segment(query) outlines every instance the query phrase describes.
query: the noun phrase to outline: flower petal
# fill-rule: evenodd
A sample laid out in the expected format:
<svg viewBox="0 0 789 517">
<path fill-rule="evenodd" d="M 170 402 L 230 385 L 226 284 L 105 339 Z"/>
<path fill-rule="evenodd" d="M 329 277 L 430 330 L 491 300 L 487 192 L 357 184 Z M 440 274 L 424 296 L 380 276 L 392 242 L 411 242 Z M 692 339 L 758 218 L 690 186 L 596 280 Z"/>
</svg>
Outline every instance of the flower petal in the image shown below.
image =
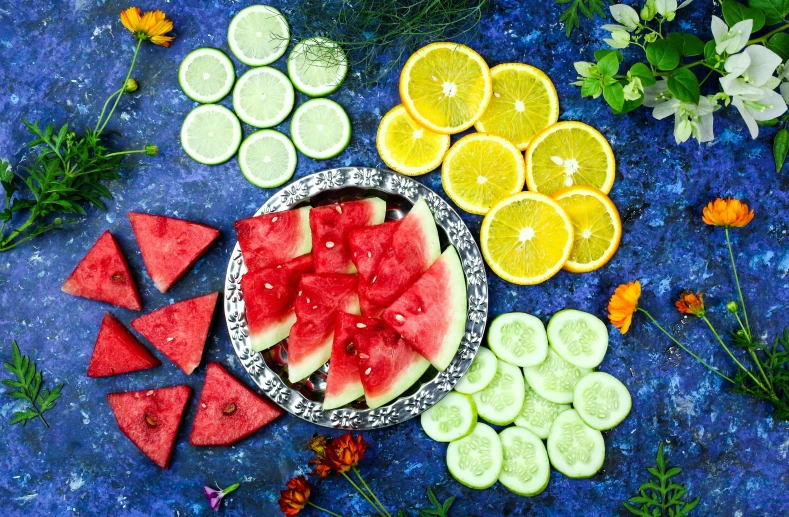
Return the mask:
<svg viewBox="0 0 789 517">
<path fill-rule="evenodd" d="M 750 56 L 750 63 L 747 68 L 746 72 L 751 82 L 757 86 L 762 86 L 771 78 L 777 67 L 782 63 L 782 59 L 774 52 L 761 45 L 750 45 L 743 52 Z"/>
<path fill-rule="evenodd" d="M 745 108 L 743 100 L 739 97 L 734 97 L 731 104 L 735 106 L 738 110 L 745 123 L 749 130 L 750 134 L 753 139 L 757 138 L 759 133 L 759 129 L 757 124 L 754 118 L 750 114 L 746 108 Z"/>
<path fill-rule="evenodd" d="M 634 30 L 638 27 L 639 21 L 639 16 L 635 9 L 625 4 L 615 4 L 610 7 L 610 11 L 614 19 L 630 31 Z"/>
<path fill-rule="evenodd" d="M 722 53 L 722 49 L 719 51 L 717 46 L 724 42 L 724 38 L 725 38 L 729 30 L 728 26 L 722 19 L 717 16 L 713 15 L 711 23 L 711 30 L 713 34 L 714 40 L 716 44 L 716 51 L 718 54 Z"/>
<path fill-rule="evenodd" d="M 724 64 L 724 68 L 728 73 L 737 77 L 741 76 L 748 68 L 751 64 L 751 56 L 746 52 L 733 55 L 727 58 Z"/>
</svg>

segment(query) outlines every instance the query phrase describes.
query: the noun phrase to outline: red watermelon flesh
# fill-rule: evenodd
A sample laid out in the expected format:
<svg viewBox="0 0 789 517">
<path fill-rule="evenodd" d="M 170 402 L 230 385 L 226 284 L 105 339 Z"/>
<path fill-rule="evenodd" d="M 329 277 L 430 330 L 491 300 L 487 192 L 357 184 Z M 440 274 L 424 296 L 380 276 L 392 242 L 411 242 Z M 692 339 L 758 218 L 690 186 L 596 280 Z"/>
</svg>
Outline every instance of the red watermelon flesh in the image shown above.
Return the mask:
<svg viewBox="0 0 789 517">
<path fill-rule="evenodd" d="M 62 285 L 62 291 L 72 295 L 105 302 L 121 307 L 137 311 L 141 310 L 141 300 L 125 259 L 113 236 L 109 231 L 105 231 Z"/>
<path fill-rule="evenodd" d="M 367 404 L 371 409 L 379 407 L 395 399 L 417 382 L 430 366 L 429 362 L 415 351 L 406 341 L 390 328 L 385 327 L 380 330 L 358 333 L 353 337 L 357 350 L 359 372 L 364 389 Z"/>
<path fill-rule="evenodd" d="M 177 432 L 190 392 L 189 386 L 180 385 L 171 387 L 122 393 L 109 393 L 107 398 L 121 430 L 128 438 L 161 468 L 168 468 Z"/>
<path fill-rule="evenodd" d="M 441 254 L 438 234 L 434 218 L 424 198 L 421 198 L 401 221 L 392 238 L 392 244 L 380 261 L 377 272 L 369 281 L 365 296 L 370 302 L 381 307 L 387 307 L 413 284 L 438 258 Z"/>
<path fill-rule="evenodd" d="M 109 313 L 105 313 L 89 365 L 87 372 L 88 377 L 104 377 L 152 368 L 160 365 L 162 363 L 148 351 L 126 328 L 122 323 Z"/>
<path fill-rule="evenodd" d="M 361 200 L 346 202 L 314 208 L 310 211 L 310 226 L 312 234 L 315 272 L 319 274 L 337 274 L 356 273 L 356 268 L 351 259 L 351 253 L 348 240 L 351 230 L 383 223 L 386 211 L 386 202 L 379 198 L 369 198 Z"/>
<path fill-rule="evenodd" d="M 387 308 L 384 306 L 380 306 L 370 299 L 370 291 L 375 288 L 371 286 L 368 281 L 360 276 L 359 279 L 358 294 L 360 306 L 361 314 L 367 317 L 376 318 L 380 317 L 381 313 Z"/>
<path fill-rule="evenodd" d="M 466 282 L 461 263 L 455 248 L 450 246 L 427 272 L 381 315 L 383 320 L 410 342 L 414 349 L 427 359 L 438 369 L 442 371 L 448 367 L 457 351 L 465 331 L 467 312 Z"/>
<path fill-rule="evenodd" d="M 228 446 L 250 435 L 283 414 L 283 410 L 258 395 L 232 376 L 219 363 L 209 363 L 203 388 L 198 405 L 190 438 L 190 444 L 198 446 Z"/>
<path fill-rule="evenodd" d="M 353 230 L 349 235 L 349 243 L 351 254 L 351 258 L 357 269 L 361 279 L 370 280 L 374 275 L 381 260 L 391 247 L 394 234 L 399 225 L 400 221 L 391 221 L 379 225 L 366 227 Z"/>
<path fill-rule="evenodd" d="M 354 335 L 361 332 L 379 330 L 383 328 L 382 322 L 376 319 L 357 316 L 342 312 L 337 314 L 335 321 L 335 327 L 328 375 L 323 406 L 324 410 L 337 408 L 345 405 L 364 395 L 364 391 L 359 374 L 357 354 L 354 342 Z"/>
<path fill-rule="evenodd" d="M 301 280 L 295 304 L 296 322 L 291 329 L 288 345 L 288 372 L 290 382 L 298 382 L 306 378 L 317 370 L 330 358 L 333 340 L 335 317 L 338 312 L 359 314 L 359 306 L 357 292 L 357 277 L 353 275 L 304 275 Z"/>
<path fill-rule="evenodd" d="M 312 251 L 312 240 L 309 222 L 310 206 L 302 208 L 253 217 L 237 221 L 235 225 L 238 236 L 238 240 L 246 266 L 249 270 L 277 266 Z"/>
<path fill-rule="evenodd" d="M 286 338 L 296 320 L 294 305 L 301 276 L 313 270 L 312 254 L 307 254 L 279 266 L 248 271 L 242 278 L 241 285 L 244 296 L 252 346 L 253 350 L 260 351 L 270 348 Z"/>
<path fill-rule="evenodd" d="M 141 251 L 146 269 L 160 292 L 166 292 L 202 255 L 219 235 L 219 231 L 209 226 L 169 217 L 130 212 L 128 216 Z"/>
<path fill-rule="evenodd" d="M 216 303 L 218 293 L 212 293 L 201 297 L 181 301 L 157 310 L 132 321 L 132 326 L 187 374 L 191 374 L 201 361 L 202 355 Z"/>
</svg>

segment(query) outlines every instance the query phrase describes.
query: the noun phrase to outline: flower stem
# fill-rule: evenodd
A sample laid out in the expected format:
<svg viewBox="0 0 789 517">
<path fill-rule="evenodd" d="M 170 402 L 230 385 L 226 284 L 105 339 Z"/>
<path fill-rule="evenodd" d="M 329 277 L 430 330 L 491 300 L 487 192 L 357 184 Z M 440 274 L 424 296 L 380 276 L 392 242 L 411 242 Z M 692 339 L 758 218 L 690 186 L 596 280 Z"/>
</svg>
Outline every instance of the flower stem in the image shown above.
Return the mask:
<svg viewBox="0 0 789 517">
<path fill-rule="evenodd" d="M 362 485 L 368 492 L 383 511 L 387 517 L 391 517 L 391 515 L 376 495 L 371 489 L 365 481 L 361 475 L 360 471 L 356 467 L 352 467 L 354 472 L 358 478 Z"/>
<path fill-rule="evenodd" d="M 123 82 L 124 87 L 131 76 L 136 63 L 136 62 L 143 40 L 138 38 L 137 46 L 136 46 L 131 64 L 126 76 Z M 100 134 L 104 129 L 111 118 L 120 101 L 122 95 L 118 94 L 116 98 L 112 108 L 99 128 L 98 127 L 97 133 Z M 122 94 L 123 88 L 122 86 L 121 92 Z"/>
<path fill-rule="evenodd" d="M 772 383 L 771 383 L 764 370 L 761 362 L 755 352 L 752 348 L 748 348 L 748 351 L 759 369 L 762 376 L 770 389 L 773 389 Z M 735 312 L 734 315 L 739 324 L 741 329 L 747 336 L 748 334 L 743 323 L 741 318 L 739 316 L 738 312 Z M 748 340 L 752 345 L 752 338 L 748 335 Z"/>
<path fill-rule="evenodd" d="M 753 375 L 751 371 L 744 366 L 734 355 L 729 348 L 722 339 L 708 318 L 707 318 L 705 314 L 702 318 L 706 323 L 718 341 L 727 353 L 738 366 L 751 377 L 758 386 L 763 390 L 767 391 L 760 381 Z"/>
<path fill-rule="evenodd" d="M 307 504 L 312 507 L 318 510 L 334 517 L 342 517 L 342 516 L 327 509 L 321 507 L 313 503 L 308 501 Z"/>
<path fill-rule="evenodd" d="M 119 152 L 115 152 L 104 155 L 105 158 L 116 156 L 145 153 L 146 152 L 145 148 L 140 150 L 132 150 Z"/>
<path fill-rule="evenodd" d="M 767 41 L 770 37 L 789 28 L 789 22 L 757 38 L 748 41 L 745 45 L 750 45 L 758 43 L 763 43 Z"/>
<path fill-rule="evenodd" d="M 729 228 L 725 228 L 726 240 L 733 272 L 742 308 L 745 321 L 746 330 L 749 339 L 752 339 L 752 334 L 748 319 L 747 312 L 743 296 L 735 262 L 729 232 Z"/>
<path fill-rule="evenodd" d="M 357 491 L 376 511 L 376 513 L 382 517 L 387 517 L 378 507 L 366 494 L 345 472 L 341 472 L 342 475 Z"/>
</svg>

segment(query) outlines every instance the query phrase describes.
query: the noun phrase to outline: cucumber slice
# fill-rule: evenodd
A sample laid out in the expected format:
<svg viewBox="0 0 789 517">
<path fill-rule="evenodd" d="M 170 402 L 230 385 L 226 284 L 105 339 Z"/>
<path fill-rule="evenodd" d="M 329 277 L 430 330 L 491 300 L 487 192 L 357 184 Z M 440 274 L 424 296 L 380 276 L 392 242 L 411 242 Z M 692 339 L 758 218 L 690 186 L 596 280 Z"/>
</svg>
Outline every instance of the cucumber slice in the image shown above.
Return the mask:
<svg viewBox="0 0 789 517">
<path fill-rule="evenodd" d="M 435 441 L 442 442 L 451 442 L 469 435 L 475 428 L 477 421 L 477 411 L 476 406 L 471 396 L 454 392 L 450 392 L 440 401 L 421 415 L 421 425 L 426 434 Z"/>
<path fill-rule="evenodd" d="M 560 414 L 553 423 L 547 441 L 547 451 L 552 465 L 560 472 L 570 478 L 587 478 L 593 476 L 602 468 L 605 457 L 605 443 L 601 433 L 585 424 L 575 410 L 571 409 Z"/>
<path fill-rule="evenodd" d="M 508 425 L 514 422 L 521 410 L 525 394 L 524 378 L 520 369 L 503 361 L 498 361 L 496 371 L 492 380 L 483 390 L 472 394 L 480 417 L 489 422 L 496 425 Z"/>
<path fill-rule="evenodd" d="M 592 372 L 581 378 L 575 386 L 573 401 L 574 407 L 583 421 L 591 427 L 600 431 L 611 429 L 620 424 L 628 415 L 632 406 L 632 400 L 628 389 L 621 381 L 609 374 L 602 372 Z"/>
<path fill-rule="evenodd" d="M 235 79 L 235 72 L 233 63 L 225 53 L 217 49 L 211 48 L 198 48 L 187 55 L 180 65 L 178 77 L 180 86 L 185 94 L 191 99 L 200 103 L 213 103 L 218 102 L 222 99 L 232 90 Z"/>
<path fill-rule="evenodd" d="M 196 161 L 209 165 L 219 164 L 227 161 L 235 155 L 241 142 L 242 136 L 241 124 L 232 111 L 220 105 L 212 104 L 206 104 L 196 108 L 187 115 L 182 126 L 180 137 L 182 146 L 187 154 Z"/>
<path fill-rule="evenodd" d="M 562 412 L 571 408 L 570 404 L 558 404 L 548 401 L 537 393 L 531 386 L 527 385 L 525 391 L 525 396 L 522 408 L 514 423 L 517 426 L 528 429 L 542 439 L 547 439 L 552 424 L 556 417 Z"/>
<path fill-rule="evenodd" d="M 476 426 L 473 432 L 464 438 L 450 443 L 447 449 L 447 466 L 450 473 L 458 482 L 470 488 L 477 489 L 485 489 L 494 485 L 501 472 L 503 461 L 503 454 L 501 442 L 497 433 L 489 426 L 480 422 Z"/>
<path fill-rule="evenodd" d="M 488 345 L 498 358 L 514 365 L 523 367 L 534 366 L 543 362 L 547 356 L 548 340 L 544 325 L 537 317 L 524 313 L 514 312 L 500 315 L 493 320 L 488 335 Z"/>
<path fill-rule="evenodd" d="M 254 5 L 241 10 L 232 20 L 228 29 L 228 44 L 234 55 L 243 63 L 250 66 L 258 66 L 267 65 L 279 59 L 286 51 L 290 37 L 290 32 L 288 24 L 283 15 L 275 8 L 265 5 Z"/>
<path fill-rule="evenodd" d="M 488 385 L 495 375 L 498 361 L 495 355 L 488 349 L 484 347 L 479 347 L 476 355 L 465 375 L 459 380 L 454 389 L 460 393 L 469 394 L 473 394 L 483 389 Z"/>
<path fill-rule="evenodd" d="M 293 108 L 295 97 L 292 85 L 286 76 L 280 71 L 270 67 L 261 67 L 247 71 L 238 81 L 233 92 L 233 106 L 236 113 L 242 121 L 254 127 L 265 128 L 276 126 L 286 119 Z"/>
<path fill-rule="evenodd" d="M 350 121 L 344 109 L 337 103 L 328 99 L 313 99 L 303 104 L 295 111 L 291 123 L 291 137 L 298 150 L 312 159 L 323 160 L 337 156 L 348 146 L 351 136 L 351 128 Z"/>
<path fill-rule="evenodd" d="M 297 163 L 297 156 L 295 148 L 291 141 L 284 135 L 274 130 L 261 130 L 246 138 L 239 149 L 238 160 L 241 171 L 249 182 L 261 188 L 270 188 L 279 186 L 291 179 L 295 171 Z"/>
<path fill-rule="evenodd" d="M 536 366 L 524 368 L 525 379 L 532 388 L 541 396 L 551 402 L 559 404 L 570 404 L 573 399 L 573 390 L 578 380 L 583 376 L 591 372 L 591 369 L 577 368 L 560 357 L 550 346 L 547 357 L 544 362 Z"/>
<path fill-rule="evenodd" d="M 288 59 L 288 74 L 296 89 L 305 94 L 312 97 L 320 97 L 328 95 L 338 89 L 347 74 L 348 66 L 346 57 L 342 49 L 337 43 L 322 37 L 313 37 L 299 42 L 294 48 Z"/>
<path fill-rule="evenodd" d="M 547 487 L 550 476 L 550 464 L 547 452 L 541 439 L 529 430 L 517 427 L 511 427 L 502 431 L 499 435 L 502 446 L 504 459 L 502 469 L 498 480 L 507 488 L 514 493 L 525 496 L 534 496 L 539 494 Z"/>
<path fill-rule="evenodd" d="M 549 321 L 547 329 L 548 339 L 555 352 L 566 361 L 580 368 L 595 368 L 601 363 L 607 351 L 608 345 L 608 331 L 606 325 L 598 318 L 591 314 L 577 310 L 568 309 L 557 312 Z"/>
</svg>

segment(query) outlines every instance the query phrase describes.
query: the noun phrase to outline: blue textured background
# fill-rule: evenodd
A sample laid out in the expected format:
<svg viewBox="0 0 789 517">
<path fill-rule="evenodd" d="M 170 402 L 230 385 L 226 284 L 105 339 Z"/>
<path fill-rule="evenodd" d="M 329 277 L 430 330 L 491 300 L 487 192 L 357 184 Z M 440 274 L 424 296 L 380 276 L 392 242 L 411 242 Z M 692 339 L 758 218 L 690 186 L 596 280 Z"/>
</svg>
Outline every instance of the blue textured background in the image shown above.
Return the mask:
<svg viewBox="0 0 789 517">
<path fill-rule="evenodd" d="M 221 361 L 243 378 L 220 314 L 216 314 L 203 365 L 189 378 L 167 360 L 160 368 L 109 379 L 87 379 L 85 372 L 105 305 L 67 296 L 58 287 L 103 230 L 113 231 L 137 276 L 145 312 L 180 299 L 222 289 L 224 272 L 234 240 L 233 221 L 253 213 L 272 193 L 247 184 L 234 161 L 218 167 L 201 166 L 184 156 L 177 139 L 182 119 L 194 105 L 179 89 L 176 72 L 180 60 L 195 46 L 214 46 L 227 50 L 225 35 L 229 20 L 248 1 L 144 1 L 142 9 L 164 8 L 176 24 L 177 39 L 171 49 L 144 45 L 136 73 L 141 89 L 123 100 L 111 127 L 122 133 L 122 146 L 135 147 L 156 142 L 162 153 L 109 187 L 117 194 L 107 213 L 92 211 L 84 223 L 66 231 L 49 235 L 0 256 L 0 341 L 4 358 L 9 356 L 12 338 L 42 366 L 48 384 L 66 382 L 61 401 L 48 417 L 54 429 L 47 431 L 36 421 L 24 428 L 3 426 L 0 442 L 0 485 L 4 515 L 209 515 L 201 485 L 243 483 L 227 502 L 226 514 L 276 516 L 278 491 L 287 478 L 304 470 L 309 456 L 303 444 L 318 429 L 289 415 L 232 448 L 193 448 L 187 441 L 197 397 L 192 396 L 170 470 L 159 470 L 120 434 L 104 397 L 107 392 L 186 383 L 199 393 L 207 361 Z M 617 283 L 638 278 L 644 283 L 643 305 L 725 370 L 731 366 L 696 321 L 682 321 L 671 302 L 681 288 L 703 289 L 723 329 L 733 327 L 722 306 L 734 296 L 722 233 L 701 224 L 700 207 L 717 195 L 733 195 L 748 201 L 757 212 L 754 222 L 733 234 L 745 292 L 759 336 L 772 338 L 785 323 L 789 292 L 789 171 L 776 176 L 771 156 L 772 128 L 754 142 L 733 110 L 716 117 L 716 139 L 711 144 L 674 146 L 671 121 L 655 122 L 647 110 L 616 118 L 599 102 L 580 99 L 571 62 L 589 58 L 603 34 L 585 21 L 585 29 L 566 40 L 558 8 L 548 1 L 495 1 L 471 44 L 492 64 L 522 60 L 546 70 L 558 87 L 563 119 L 588 121 L 609 138 L 618 159 L 617 181 L 611 195 L 623 215 L 624 234 L 619 252 L 607 268 L 582 276 L 562 272 L 539 287 L 517 287 L 491 277 L 491 315 L 512 310 L 532 312 L 545 320 L 557 310 L 571 306 L 603 316 L 607 300 Z M 605 516 L 622 514 L 620 502 L 635 492 L 653 461 L 658 441 L 667 439 L 670 463 L 685 468 L 681 478 L 702 501 L 694 516 L 785 516 L 787 507 L 789 427 L 772 419 L 770 407 L 729 393 L 719 380 L 690 359 L 672 360 L 666 339 L 640 320 L 625 339 L 612 333 L 611 347 L 601 369 L 615 374 L 631 388 L 635 408 L 624 424 L 606 434 L 607 456 L 603 471 L 590 480 L 569 480 L 554 471 L 548 490 L 534 499 L 520 498 L 499 485 L 482 493 L 466 489 L 451 479 L 444 467 L 445 446 L 431 441 L 421 432 L 417 420 L 368 435 L 374 446 L 363 465 L 369 480 L 390 507 L 411 509 L 424 500 L 424 487 L 435 486 L 440 497 L 457 496 L 452 516 L 563 515 Z M 22 118 L 91 125 L 107 94 L 118 87 L 131 57 L 134 42 L 117 18 L 127 2 L 93 0 L 1 2 L 0 9 L 0 155 L 16 164 L 27 158 Z M 168 294 L 160 295 L 147 275 L 125 214 L 131 210 L 168 214 L 207 223 L 223 230 L 221 240 Z M 396 73 L 369 90 L 344 87 L 331 96 L 349 109 L 355 133 L 349 150 L 323 164 L 301 157 L 296 177 L 339 165 L 380 165 L 373 139 L 380 116 L 397 103 Z M 369 511 L 340 479 L 330 479 L 318 490 L 314 501 L 346 515 L 369 515 Z M 720 8 L 698 0 L 673 23 L 709 39 L 709 16 Z M 6 422 L 18 404 L 4 394 L 0 399 L 0 418 Z M 440 192 L 438 172 L 420 179 Z M 467 222 L 477 235 L 481 218 L 466 215 Z M 135 313 L 113 308 L 127 325 Z M 285 2 L 271 2 L 292 16 Z"/>
</svg>

